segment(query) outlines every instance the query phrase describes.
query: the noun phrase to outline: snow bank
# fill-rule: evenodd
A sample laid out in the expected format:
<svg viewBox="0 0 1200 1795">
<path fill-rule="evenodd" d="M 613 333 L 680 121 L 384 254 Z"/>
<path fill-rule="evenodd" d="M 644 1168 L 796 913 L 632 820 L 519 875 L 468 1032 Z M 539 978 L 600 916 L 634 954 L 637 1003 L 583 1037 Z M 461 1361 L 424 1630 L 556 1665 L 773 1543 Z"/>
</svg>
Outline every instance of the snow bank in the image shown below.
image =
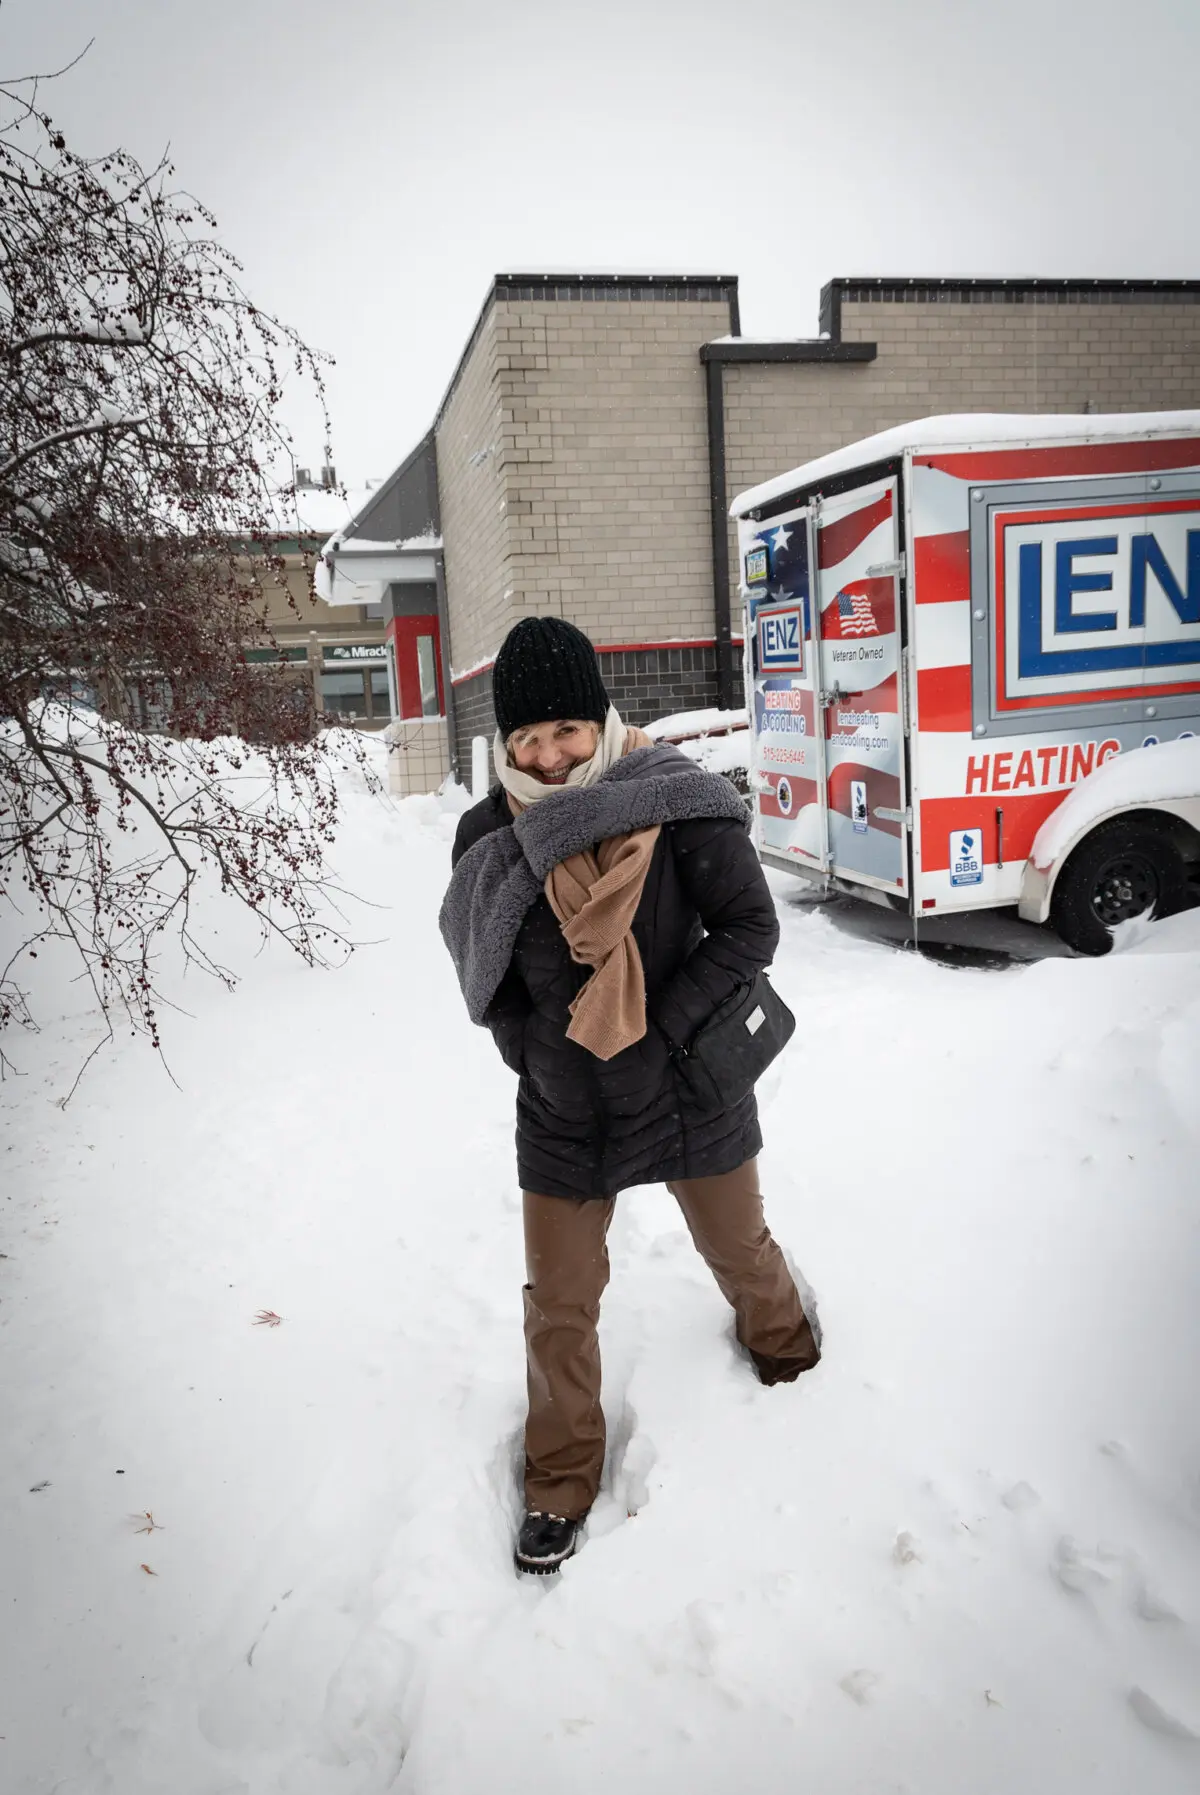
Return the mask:
<svg viewBox="0 0 1200 1795">
<path fill-rule="evenodd" d="M 748 725 L 748 714 L 745 708 L 724 710 L 714 707 L 665 716 L 646 725 L 646 733 L 656 740 L 677 741 L 690 736 L 709 735 L 734 729 L 745 729 Z"/>
<path fill-rule="evenodd" d="M 725 710 L 714 707 L 685 713 L 677 713 L 658 719 L 646 726 L 647 733 L 656 739 L 674 744 L 683 753 L 708 770 L 728 776 L 744 785 L 748 777 L 752 750 L 747 714 L 745 708 Z"/>
<path fill-rule="evenodd" d="M 27 1077 L 0 1084 L 6 1199 L 0 1206 L 0 1406 L 7 1420 L 0 1492 L 0 1779 L 6 1789 L 158 1795 L 460 1795 L 743 1790 L 773 1795 L 866 1791 L 1193 1795 L 1200 1759 L 1200 1413 L 1194 1399 L 1200 1060 L 1200 916 L 1175 917 L 1103 961 L 1056 959 L 1005 975 L 955 972 L 841 933 L 781 875 L 777 984 L 801 1016 L 797 1038 L 760 1087 L 768 1215 L 819 1294 L 826 1361 L 797 1386 L 763 1390 L 732 1343 L 727 1311 L 665 1191 L 637 1190 L 617 1203 L 602 1328 L 610 1452 L 586 1547 L 559 1579 L 519 1581 L 511 1570 L 523 1396 L 520 1205 L 511 1150 L 515 1083 L 465 1014 L 435 925 L 459 798 L 374 798 L 348 769 L 335 859 L 351 933 L 371 940 L 337 973 L 317 974 L 268 947 L 236 993 L 176 985 L 172 1085 L 142 1045 L 122 1041 L 64 1110 L 56 1104 L 89 1037 L 80 1022 L 53 1023 L 35 1042 Z"/>
<path fill-rule="evenodd" d="M 724 736 L 703 738 L 695 741 L 686 741 L 679 744 L 680 750 L 709 771 L 722 774 L 744 782 L 748 779 L 751 756 L 751 739 L 748 731 L 734 731 Z"/>
<path fill-rule="evenodd" d="M 1083 833 L 1112 812 L 1135 806 L 1150 806 L 1175 799 L 1200 799 L 1200 738 L 1189 736 L 1115 755 L 1077 784 L 1040 827 L 1032 845 L 1031 860 L 1040 871 L 1046 871 Z"/>
</svg>

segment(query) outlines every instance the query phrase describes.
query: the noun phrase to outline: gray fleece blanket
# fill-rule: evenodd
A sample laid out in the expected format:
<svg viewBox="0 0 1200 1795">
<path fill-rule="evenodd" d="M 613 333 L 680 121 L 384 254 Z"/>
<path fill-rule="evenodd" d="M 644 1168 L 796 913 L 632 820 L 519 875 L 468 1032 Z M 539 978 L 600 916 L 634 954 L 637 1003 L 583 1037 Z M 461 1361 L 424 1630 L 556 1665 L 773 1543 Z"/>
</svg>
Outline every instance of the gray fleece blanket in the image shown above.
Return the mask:
<svg viewBox="0 0 1200 1795">
<path fill-rule="evenodd" d="M 513 828 L 496 829 L 476 842 L 463 856 L 453 874 L 439 916 L 440 931 L 452 956 L 471 1020 L 480 1024 L 510 964 L 517 935 L 529 909 L 543 891 L 545 877 L 554 865 L 613 836 L 668 823 L 707 818 L 726 818 L 748 824 L 747 806 L 728 780 L 700 769 L 677 749 L 658 745 L 637 749 L 616 763 L 593 787 L 565 789 L 530 807 L 514 820 Z"/>
</svg>

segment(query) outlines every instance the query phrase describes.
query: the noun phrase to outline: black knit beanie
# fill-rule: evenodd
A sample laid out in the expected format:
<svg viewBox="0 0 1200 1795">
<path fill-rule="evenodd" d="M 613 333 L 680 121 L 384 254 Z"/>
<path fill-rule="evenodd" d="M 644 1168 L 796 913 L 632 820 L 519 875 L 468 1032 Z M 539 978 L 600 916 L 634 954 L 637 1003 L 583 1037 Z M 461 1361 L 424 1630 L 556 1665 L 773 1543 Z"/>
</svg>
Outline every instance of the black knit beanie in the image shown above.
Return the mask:
<svg viewBox="0 0 1200 1795">
<path fill-rule="evenodd" d="M 495 717 L 500 736 L 506 741 L 516 730 L 552 720 L 575 718 L 604 723 L 611 701 L 603 683 L 595 649 L 586 636 L 572 624 L 555 616 L 532 616 L 521 620 L 509 631 L 496 657 L 492 676 Z"/>
</svg>

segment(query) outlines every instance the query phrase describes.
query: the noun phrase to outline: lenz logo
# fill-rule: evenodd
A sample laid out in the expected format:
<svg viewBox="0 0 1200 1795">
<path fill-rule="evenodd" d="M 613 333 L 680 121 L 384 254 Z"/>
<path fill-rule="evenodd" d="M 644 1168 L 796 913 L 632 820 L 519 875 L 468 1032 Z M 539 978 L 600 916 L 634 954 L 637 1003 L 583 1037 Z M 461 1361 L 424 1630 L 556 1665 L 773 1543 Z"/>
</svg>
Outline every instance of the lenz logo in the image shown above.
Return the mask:
<svg viewBox="0 0 1200 1795">
<path fill-rule="evenodd" d="M 1145 695 L 1195 686 L 1200 674 L 1200 498 L 1125 505 L 1001 513 L 996 516 L 997 624 L 1003 643 L 1000 708 L 1071 702 L 1072 696 Z"/>
<path fill-rule="evenodd" d="M 759 665 L 764 672 L 803 672 L 803 637 L 800 606 L 760 612 L 758 622 Z"/>
</svg>

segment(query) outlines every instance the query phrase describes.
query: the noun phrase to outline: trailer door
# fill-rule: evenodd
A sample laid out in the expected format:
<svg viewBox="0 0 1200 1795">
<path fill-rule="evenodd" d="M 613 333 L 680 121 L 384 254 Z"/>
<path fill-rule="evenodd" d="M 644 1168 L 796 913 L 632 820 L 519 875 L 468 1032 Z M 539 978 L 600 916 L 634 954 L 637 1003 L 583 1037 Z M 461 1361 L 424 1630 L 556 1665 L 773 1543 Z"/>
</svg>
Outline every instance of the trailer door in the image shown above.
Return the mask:
<svg viewBox="0 0 1200 1795">
<path fill-rule="evenodd" d="M 908 893 L 908 868 L 901 642 L 901 565 L 898 546 L 898 481 L 893 477 L 819 503 L 813 509 L 820 665 L 819 701 L 823 715 L 828 860 L 832 874 L 897 894 Z"/>
<path fill-rule="evenodd" d="M 747 627 L 748 702 L 753 739 L 751 785 L 755 796 L 758 842 L 764 858 L 800 871 L 823 872 L 827 866 L 827 833 L 823 814 L 824 760 L 818 693 L 820 683 L 818 625 L 812 590 L 813 543 L 811 515 L 807 506 L 760 523 L 742 520 L 738 526 Z"/>
</svg>

